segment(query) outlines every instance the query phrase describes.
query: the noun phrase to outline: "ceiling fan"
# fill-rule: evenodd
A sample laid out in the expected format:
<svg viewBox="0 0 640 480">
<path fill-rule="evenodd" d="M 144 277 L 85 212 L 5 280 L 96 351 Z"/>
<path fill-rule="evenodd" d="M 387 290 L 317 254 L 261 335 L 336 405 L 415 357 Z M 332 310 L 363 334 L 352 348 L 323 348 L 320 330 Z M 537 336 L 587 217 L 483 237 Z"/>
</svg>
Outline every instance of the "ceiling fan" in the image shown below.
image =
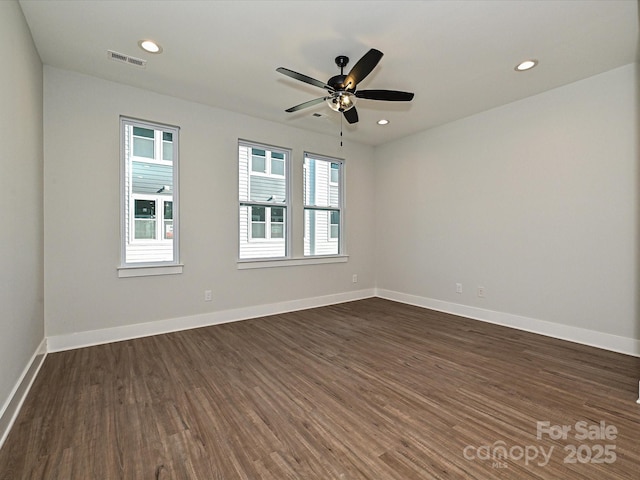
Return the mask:
<svg viewBox="0 0 640 480">
<path fill-rule="evenodd" d="M 325 102 L 334 110 L 342 113 L 347 121 L 351 124 L 358 123 L 358 114 L 355 108 L 356 99 L 362 99 L 388 101 L 410 101 L 415 97 L 413 93 L 392 90 L 357 90 L 357 85 L 376 67 L 383 55 L 379 50 L 370 49 L 353 67 L 346 76 L 343 71 L 350 59 L 343 55 L 336 57 L 335 62 L 340 69 L 340 74 L 332 77 L 325 83 L 310 77 L 282 67 L 276 69 L 276 71 L 292 78 L 326 90 L 328 95 L 305 102 L 285 110 L 290 113 Z"/>
</svg>

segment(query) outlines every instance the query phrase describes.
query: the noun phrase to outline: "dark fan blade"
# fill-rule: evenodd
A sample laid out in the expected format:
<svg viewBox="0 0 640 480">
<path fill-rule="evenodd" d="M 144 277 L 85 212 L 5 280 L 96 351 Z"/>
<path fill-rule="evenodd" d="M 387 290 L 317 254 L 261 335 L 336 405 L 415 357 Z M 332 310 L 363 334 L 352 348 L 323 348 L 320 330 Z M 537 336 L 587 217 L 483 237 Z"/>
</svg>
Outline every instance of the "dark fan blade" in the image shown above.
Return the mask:
<svg viewBox="0 0 640 480">
<path fill-rule="evenodd" d="M 316 86 L 327 90 L 333 92 L 333 88 L 323 82 L 310 77 L 288 69 L 282 67 L 278 67 L 276 71 L 290 77 L 308 84 Z"/>
<path fill-rule="evenodd" d="M 349 90 L 355 89 L 356 85 L 372 72 L 384 54 L 376 49 L 370 49 L 352 68 L 344 82 L 345 88 Z"/>
<path fill-rule="evenodd" d="M 308 101 L 285 110 L 286 112 L 290 113 L 312 106 L 321 103 L 330 97 L 322 97 L 312 100 Z"/>
<path fill-rule="evenodd" d="M 358 114 L 355 107 L 352 107 L 352 108 L 343 112 L 343 114 L 348 123 L 353 124 L 358 122 Z"/>
<path fill-rule="evenodd" d="M 387 90 L 362 90 L 356 92 L 355 95 L 358 98 L 368 99 L 372 100 L 395 101 L 411 101 L 415 95 L 412 93 L 399 91 Z"/>
</svg>

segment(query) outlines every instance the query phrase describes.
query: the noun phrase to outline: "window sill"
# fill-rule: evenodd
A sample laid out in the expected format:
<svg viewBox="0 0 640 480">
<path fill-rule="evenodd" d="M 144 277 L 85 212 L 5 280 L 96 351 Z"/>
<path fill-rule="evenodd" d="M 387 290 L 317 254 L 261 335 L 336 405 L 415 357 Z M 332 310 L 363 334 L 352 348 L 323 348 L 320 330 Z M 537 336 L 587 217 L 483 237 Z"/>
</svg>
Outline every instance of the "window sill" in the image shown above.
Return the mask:
<svg viewBox="0 0 640 480">
<path fill-rule="evenodd" d="M 320 256 L 299 258 L 277 259 L 268 259 L 260 260 L 256 259 L 248 260 L 238 260 L 237 266 L 238 270 L 265 268 L 279 267 L 296 266 L 321 264 L 342 263 L 346 263 L 348 260 L 348 255 L 332 255 L 330 256 Z"/>
<path fill-rule="evenodd" d="M 118 267 L 118 278 L 125 278 L 147 276 L 170 275 L 183 273 L 183 264 L 175 264 L 177 265 L 145 266 L 136 266 Z"/>
</svg>

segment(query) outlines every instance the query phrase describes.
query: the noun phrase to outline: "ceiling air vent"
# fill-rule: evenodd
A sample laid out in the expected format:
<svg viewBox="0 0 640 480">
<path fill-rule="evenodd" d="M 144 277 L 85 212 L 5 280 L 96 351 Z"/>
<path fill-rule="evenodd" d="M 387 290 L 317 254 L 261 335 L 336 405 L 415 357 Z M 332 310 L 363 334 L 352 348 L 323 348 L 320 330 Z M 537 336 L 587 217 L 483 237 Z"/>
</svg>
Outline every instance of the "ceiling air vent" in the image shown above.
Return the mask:
<svg viewBox="0 0 640 480">
<path fill-rule="evenodd" d="M 146 60 L 141 59 L 120 53 L 114 51 L 108 50 L 107 53 L 109 59 L 116 61 L 129 64 L 143 68 L 145 68 L 146 64 Z"/>
</svg>

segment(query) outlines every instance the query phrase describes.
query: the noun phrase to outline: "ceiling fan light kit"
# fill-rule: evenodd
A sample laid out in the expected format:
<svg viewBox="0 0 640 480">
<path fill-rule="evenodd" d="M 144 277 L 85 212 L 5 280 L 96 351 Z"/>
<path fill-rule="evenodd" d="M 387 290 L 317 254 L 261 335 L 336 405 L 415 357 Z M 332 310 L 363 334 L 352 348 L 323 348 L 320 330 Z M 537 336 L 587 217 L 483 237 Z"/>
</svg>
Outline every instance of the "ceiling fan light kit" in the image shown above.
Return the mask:
<svg viewBox="0 0 640 480">
<path fill-rule="evenodd" d="M 377 49 L 370 49 L 353 67 L 346 76 L 343 70 L 349 62 L 349 57 L 342 55 L 336 57 L 335 62 L 341 73 L 330 78 L 326 83 L 280 66 L 276 71 L 296 80 L 327 90 L 328 95 L 302 103 L 285 110 L 290 113 L 322 103 L 326 102 L 332 110 L 342 113 L 345 119 L 351 124 L 358 123 L 358 116 L 355 104 L 357 99 L 362 99 L 384 101 L 412 101 L 414 93 L 391 90 L 357 90 L 357 85 L 372 72 L 384 54 Z"/>
<path fill-rule="evenodd" d="M 350 92 L 346 91 L 344 92 L 340 92 L 335 95 L 326 98 L 326 102 L 332 110 L 339 112 L 344 112 L 354 107 L 356 102 L 356 96 Z"/>
</svg>

